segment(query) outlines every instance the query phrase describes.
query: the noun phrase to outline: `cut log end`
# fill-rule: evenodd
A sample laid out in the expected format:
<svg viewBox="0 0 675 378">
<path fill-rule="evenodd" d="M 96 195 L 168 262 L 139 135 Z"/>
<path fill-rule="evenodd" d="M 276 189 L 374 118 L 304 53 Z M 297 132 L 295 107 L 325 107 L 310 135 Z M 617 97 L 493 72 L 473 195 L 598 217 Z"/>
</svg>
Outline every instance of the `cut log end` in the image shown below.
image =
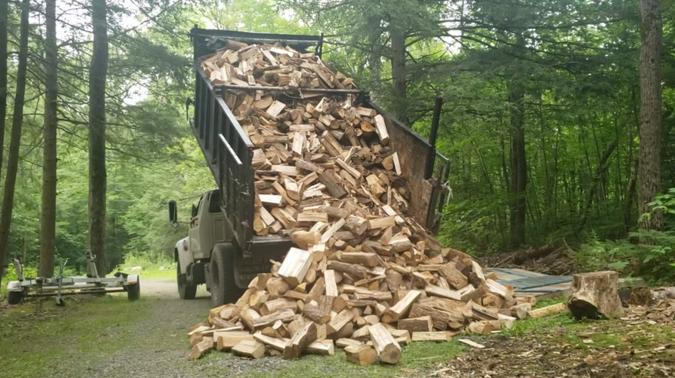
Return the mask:
<svg viewBox="0 0 675 378">
<path fill-rule="evenodd" d="M 613 271 L 602 271 L 597 272 L 577 274 L 573 276 L 572 291 L 568 304 L 570 311 L 576 319 L 588 318 L 592 319 L 607 318 L 615 318 L 623 315 L 623 310 L 618 292 L 618 273 Z"/>
</svg>

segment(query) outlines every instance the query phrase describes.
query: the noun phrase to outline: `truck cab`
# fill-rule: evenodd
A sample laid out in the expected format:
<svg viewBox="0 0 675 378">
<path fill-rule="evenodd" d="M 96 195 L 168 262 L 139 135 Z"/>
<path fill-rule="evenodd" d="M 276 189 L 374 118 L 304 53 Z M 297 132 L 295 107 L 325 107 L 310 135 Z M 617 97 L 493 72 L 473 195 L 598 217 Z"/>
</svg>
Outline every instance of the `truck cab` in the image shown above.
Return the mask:
<svg viewBox="0 0 675 378">
<path fill-rule="evenodd" d="M 226 235 L 225 216 L 221 210 L 221 200 L 220 191 L 216 189 L 205 193 L 201 195 L 197 204 L 192 206 L 192 211 L 189 222 L 188 235 L 176 243 L 174 251 L 174 258 L 177 263 L 177 278 L 179 295 L 183 299 L 191 299 L 195 297 L 196 287 L 200 284 L 207 284 L 207 289 L 211 288 L 207 279 L 209 265 L 214 246 L 230 241 Z M 171 223 L 178 224 L 175 215 L 175 201 L 170 205 Z"/>
</svg>

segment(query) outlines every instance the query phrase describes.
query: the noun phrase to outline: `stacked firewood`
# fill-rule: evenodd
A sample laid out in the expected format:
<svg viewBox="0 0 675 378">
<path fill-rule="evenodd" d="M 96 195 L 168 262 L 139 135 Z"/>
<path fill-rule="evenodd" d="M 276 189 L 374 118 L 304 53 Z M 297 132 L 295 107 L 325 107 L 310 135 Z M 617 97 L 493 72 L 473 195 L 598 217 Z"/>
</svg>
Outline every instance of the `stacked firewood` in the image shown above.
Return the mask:
<svg viewBox="0 0 675 378">
<path fill-rule="evenodd" d="M 353 96 L 294 98 L 270 95 L 266 91 L 239 89 L 226 91 L 226 101 L 255 146 L 251 163 L 255 169 L 256 213 L 253 227 L 257 235 L 278 234 L 290 236 L 296 247 L 290 249 L 282 262 L 273 262 L 271 272 L 257 275 L 237 302 L 211 309 L 207 322 L 195 326 L 189 334 L 193 347 L 192 357 L 196 359 L 211 348 L 253 358 L 276 354 L 295 359 L 304 353 L 333 354 L 336 346 L 344 349 L 349 360 L 361 364 L 399 362 L 402 344 L 417 341 L 446 341 L 456 334 L 465 331 L 484 334 L 510 326 L 515 319 L 527 316 L 533 299 L 514 297 L 513 290 L 500 284 L 466 253 L 443 247 L 411 217 L 406 216 L 411 197 L 397 154 L 390 145 L 386 122 L 374 109 L 357 105 Z M 322 65 L 320 70 L 304 69 L 308 65 L 321 63 L 316 57 L 277 46 L 241 46 L 238 50 L 223 50 L 205 60 L 202 66 L 212 81 L 254 86 L 291 84 L 342 87 L 352 86 L 350 79 L 334 74 Z M 290 75 L 288 82 L 279 75 Z"/>
</svg>

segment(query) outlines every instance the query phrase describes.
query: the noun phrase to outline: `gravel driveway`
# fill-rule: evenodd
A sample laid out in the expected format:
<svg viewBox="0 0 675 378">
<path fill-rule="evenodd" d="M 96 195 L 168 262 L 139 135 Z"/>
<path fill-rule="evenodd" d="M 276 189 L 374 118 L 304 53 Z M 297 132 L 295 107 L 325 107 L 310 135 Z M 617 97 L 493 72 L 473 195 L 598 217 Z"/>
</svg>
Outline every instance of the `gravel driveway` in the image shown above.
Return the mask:
<svg viewBox="0 0 675 378">
<path fill-rule="evenodd" d="M 7 328 L 0 333 L 0 338 L 5 337 L 6 345 L 0 342 L 0 377 L 17 377 L 41 375 L 57 377 L 174 377 L 264 375 L 267 369 L 283 364 L 283 359 L 269 358 L 254 361 L 233 357 L 229 354 L 213 353 L 196 362 L 187 360 L 190 348 L 186 335 L 189 326 L 205 319 L 210 307 L 210 298 L 204 288 L 200 287 L 195 300 L 179 300 L 174 280 L 152 280 L 146 279 L 141 281 L 141 301 L 131 303 L 126 300 L 126 294 L 114 294 L 101 298 L 69 298 L 66 307 L 56 307 L 51 300 L 45 300 L 40 308 L 35 302 L 25 303 L 17 307 L 0 309 L 0 319 Z M 4 354 L 3 347 L 12 349 L 11 353 Z"/>
</svg>

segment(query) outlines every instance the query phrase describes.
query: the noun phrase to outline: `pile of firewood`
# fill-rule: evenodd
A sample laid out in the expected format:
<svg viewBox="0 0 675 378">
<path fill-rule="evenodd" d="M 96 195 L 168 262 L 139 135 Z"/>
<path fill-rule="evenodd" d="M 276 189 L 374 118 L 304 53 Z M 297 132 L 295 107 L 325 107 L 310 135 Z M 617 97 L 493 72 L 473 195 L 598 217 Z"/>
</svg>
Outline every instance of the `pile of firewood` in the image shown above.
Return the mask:
<svg viewBox="0 0 675 378">
<path fill-rule="evenodd" d="M 272 86 L 304 88 L 320 88 L 343 89 L 355 88 L 353 80 L 338 72 L 334 73 L 322 63 L 318 56 L 311 53 L 301 53 L 291 48 L 273 45 L 248 45 L 228 40 L 229 49 L 223 49 L 202 62 L 202 68 L 214 85 L 223 84 L 246 86 Z"/>
<path fill-rule="evenodd" d="M 274 98 L 264 90 L 227 90 L 225 99 L 256 148 L 253 153 L 257 195 L 254 228 L 257 235 L 276 234 L 289 235 L 298 248 L 291 248 L 282 262 L 273 263 L 271 272 L 257 275 L 237 302 L 212 309 L 206 322 L 196 326 L 189 332 L 195 359 L 211 348 L 257 359 L 265 354 L 296 358 L 305 353 L 333 354 L 335 346 L 345 349 L 348 360 L 361 364 L 375 362 L 398 363 L 402 345 L 412 341 L 446 341 L 459 332 L 486 333 L 510 326 L 515 319 L 527 316 L 533 298 L 515 298 L 512 289 L 499 284 L 468 255 L 450 248 L 443 248 L 413 218 L 406 215 L 411 196 L 396 153 L 391 147 L 384 118 L 373 109 L 355 104 L 355 99 L 349 93 L 338 99 L 320 96 L 294 99 L 280 95 Z M 214 83 L 232 83 L 243 86 L 280 85 L 351 87 L 351 80 L 328 70 L 316 57 L 277 46 L 242 45 L 235 49 L 221 51 L 203 61 L 202 67 Z"/>
</svg>

